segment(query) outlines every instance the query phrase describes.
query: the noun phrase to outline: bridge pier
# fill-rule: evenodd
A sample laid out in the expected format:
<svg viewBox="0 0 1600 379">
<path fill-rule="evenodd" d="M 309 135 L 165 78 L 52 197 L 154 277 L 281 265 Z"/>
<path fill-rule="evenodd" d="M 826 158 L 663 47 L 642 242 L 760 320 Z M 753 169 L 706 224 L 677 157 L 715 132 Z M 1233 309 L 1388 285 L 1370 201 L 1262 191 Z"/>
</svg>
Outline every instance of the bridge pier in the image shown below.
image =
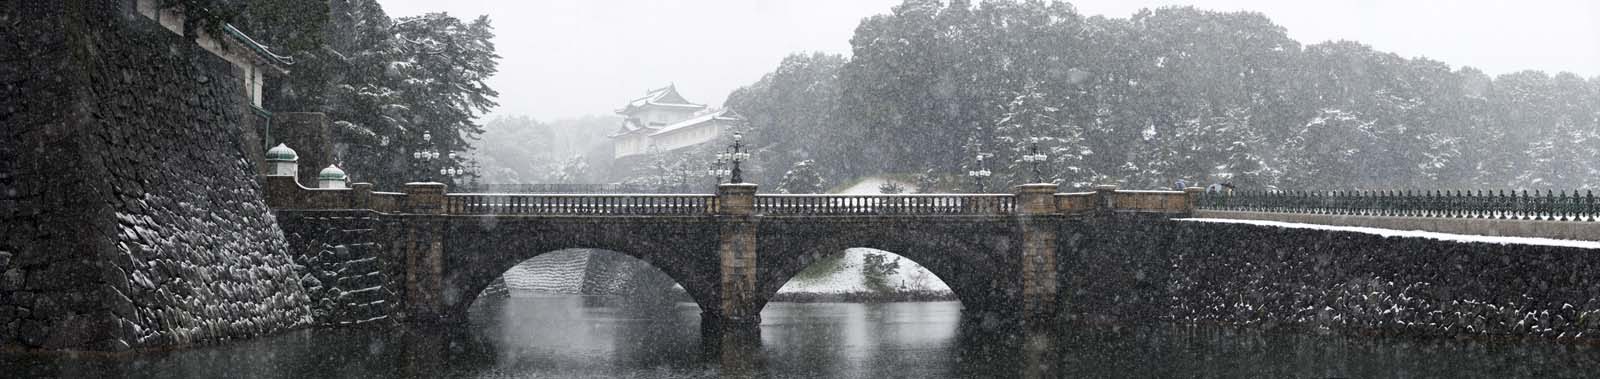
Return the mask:
<svg viewBox="0 0 1600 379">
<path fill-rule="evenodd" d="M 405 295 L 410 320 L 416 322 L 444 322 L 449 314 L 444 281 L 443 221 L 422 219 L 414 222 L 408 222 L 402 235 L 401 248 L 405 249 L 406 265 Z M 446 187 L 444 183 L 407 183 L 405 187 L 405 211 L 413 214 L 438 215 L 443 213 Z"/>
<path fill-rule="evenodd" d="M 1021 300 L 1021 322 L 1028 327 L 1047 327 L 1053 325 L 1057 314 L 1058 271 L 1057 266 L 1057 227 L 1059 212 L 1055 203 L 1056 183 L 1023 184 L 1014 188 L 1021 244 L 1020 254 Z"/>
<path fill-rule="evenodd" d="M 760 324 L 757 296 L 759 289 L 756 278 L 757 260 L 757 246 L 756 241 L 757 221 L 754 214 L 755 193 L 758 188 L 755 184 L 742 183 L 719 185 L 716 210 L 719 221 L 719 295 L 716 309 L 707 311 L 705 317 L 718 324 Z"/>
</svg>

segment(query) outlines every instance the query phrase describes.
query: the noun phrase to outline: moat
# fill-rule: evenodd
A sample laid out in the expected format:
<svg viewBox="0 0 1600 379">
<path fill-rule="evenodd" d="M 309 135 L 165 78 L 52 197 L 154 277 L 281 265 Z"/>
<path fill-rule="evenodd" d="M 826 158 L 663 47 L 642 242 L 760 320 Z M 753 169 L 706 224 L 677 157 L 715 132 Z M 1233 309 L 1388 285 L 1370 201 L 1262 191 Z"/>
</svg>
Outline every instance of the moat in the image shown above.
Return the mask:
<svg viewBox="0 0 1600 379">
<path fill-rule="evenodd" d="M 963 320 L 958 302 L 886 303 L 774 303 L 763 309 L 759 341 L 708 340 L 702 332 L 697 308 L 688 302 L 650 308 L 617 304 L 619 299 L 572 296 L 481 298 L 471 312 L 470 324 L 442 329 L 356 328 L 305 329 L 265 338 L 116 358 L 86 353 L 36 354 L 0 353 L 0 370 L 12 377 L 284 377 L 707 377 L 730 376 L 779 377 L 1055 377 L 1059 376 L 1252 377 L 1579 377 L 1600 369 L 1600 349 L 1591 346 L 1551 343 L 1547 341 L 1372 338 L 1264 332 L 1234 328 L 1164 326 L 1071 328 L 1053 333 L 1030 334 L 987 329 L 981 322 Z M 717 344 L 734 344 L 735 354 L 720 354 Z"/>
</svg>

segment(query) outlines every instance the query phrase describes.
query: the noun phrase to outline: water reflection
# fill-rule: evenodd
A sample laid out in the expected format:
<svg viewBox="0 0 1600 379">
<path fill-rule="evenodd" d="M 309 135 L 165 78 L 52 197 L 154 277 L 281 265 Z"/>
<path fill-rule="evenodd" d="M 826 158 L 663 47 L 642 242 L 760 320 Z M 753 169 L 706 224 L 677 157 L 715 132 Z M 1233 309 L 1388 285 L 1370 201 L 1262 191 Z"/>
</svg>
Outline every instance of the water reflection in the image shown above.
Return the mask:
<svg viewBox="0 0 1600 379">
<path fill-rule="evenodd" d="M 1032 333 L 991 323 L 962 322 L 959 303 L 838 304 L 770 304 L 763 312 L 763 325 L 727 328 L 702 326 L 697 306 L 687 303 L 637 307 L 601 299 L 565 296 L 479 300 L 468 325 L 446 328 L 369 328 L 304 330 L 270 338 L 125 358 L 90 355 L 43 355 L 0 353 L 0 371 L 11 377 L 229 377 L 252 378 L 381 377 L 1011 377 L 1049 378 L 1066 376 L 1382 377 L 1409 376 L 1517 377 L 1585 376 L 1600 366 L 1600 350 L 1587 346 L 1559 345 L 1542 341 L 1500 341 L 1414 340 L 1360 337 L 1351 338 L 1173 326 L 1070 328 Z"/>
</svg>

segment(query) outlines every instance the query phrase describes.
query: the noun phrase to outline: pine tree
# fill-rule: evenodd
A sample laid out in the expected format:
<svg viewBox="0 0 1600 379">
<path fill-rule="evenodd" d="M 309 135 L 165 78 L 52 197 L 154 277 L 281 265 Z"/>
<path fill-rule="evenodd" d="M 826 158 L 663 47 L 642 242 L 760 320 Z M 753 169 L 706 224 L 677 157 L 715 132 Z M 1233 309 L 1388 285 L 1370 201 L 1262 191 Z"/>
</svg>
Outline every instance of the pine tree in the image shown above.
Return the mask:
<svg viewBox="0 0 1600 379">
<path fill-rule="evenodd" d="M 793 194 L 803 194 L 820 193 L 823 189 L 823 179 L 815 168 L 813 160 L 804 160 L 795 163 L 792 168 L 785 173 L 779 185 L 780 190 L 784 193 Z"/>
</svg>

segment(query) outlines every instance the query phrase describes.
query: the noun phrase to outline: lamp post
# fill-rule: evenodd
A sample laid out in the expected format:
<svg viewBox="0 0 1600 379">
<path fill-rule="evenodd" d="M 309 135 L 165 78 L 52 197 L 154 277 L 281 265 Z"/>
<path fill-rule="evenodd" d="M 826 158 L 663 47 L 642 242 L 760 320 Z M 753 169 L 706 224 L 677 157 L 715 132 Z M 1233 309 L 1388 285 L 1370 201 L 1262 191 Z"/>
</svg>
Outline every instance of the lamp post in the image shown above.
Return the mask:
<svg viewBox="0 0 1600 379">
<path fill-rule="evenodd" d="M 439 172 L 442 177 L 449 178 L 453 178 L 460 175 L 463 172 L 460 168 L 441 168 Z"/>
<path fill-rule="evenodd" d="M 1040 139 L 1036 137 L 1031 139 L 1030 146 L 1030 154 L 1026 154 L 1022 156 L 1023 162 L 1031 163 L 1035 181 L 1035 183 L 1044 183 L 1040 167 L 1043 162 L 1047 160 L 1048 156 L 1039 152 L 1037 144 Z"/>
<path fill-rule="evenodd" d="M 729 154 L 725 152 L 716 154 L 713 162 L 707 172 L 708 176 L 711 176 L 715 178 L 714 184 L 721 184 L 722 177 L 729 175 L 729 170 L 724 168 L 726 162 Z"/>
<path fill-rule="evenodd" d="M 976 156 L 977 170 L 968 171 L 968 175 L 974 179 L 977 185 L 978 193 L 984 193 L 985 189 L 984 180 L 992 174 L 991 172 L 984 167 L 984 155 L 980 153 Z"/>
<path fill-rule="evenodd" d="M 420 150 L 418 151 L 414 151 L 412 155 L 419 168 L 424 174 L 424 180 L 431 181 L 431 178 L 426 176 L 431 176 L 428 162 L 439 157 L 439 155 L 436 151 L 430 150 Z M 431 134 L 424 131 L 423 138 L 425 142 L 424 147 L 431 141 Z"/>
<path fill-rule="evenodd" d="M 743 182 L 741 176 L 741 162 L 750 159 L 750 153 L 742 152 L 742 133 L 736 132 L 732 135 L 733 143 L 731 146 L 731 153 L 728 153 L 728 158 L 732 163 L 730 183 L 739 183 Z"/>
<path fill-rule="evenodd" d="M 413 158 L 417 160 L 419 166 L 426 176 L 432 176 L 428 174 L 430 171 L 428 162 L 439 157 L 439 154 L 435 151 L 428 150 L 430 151 L 419 151 L 413 152 Z M 425 177 L 424 179 L 428 181 L 432 181 L 431 177 Z"/>
</svg>

